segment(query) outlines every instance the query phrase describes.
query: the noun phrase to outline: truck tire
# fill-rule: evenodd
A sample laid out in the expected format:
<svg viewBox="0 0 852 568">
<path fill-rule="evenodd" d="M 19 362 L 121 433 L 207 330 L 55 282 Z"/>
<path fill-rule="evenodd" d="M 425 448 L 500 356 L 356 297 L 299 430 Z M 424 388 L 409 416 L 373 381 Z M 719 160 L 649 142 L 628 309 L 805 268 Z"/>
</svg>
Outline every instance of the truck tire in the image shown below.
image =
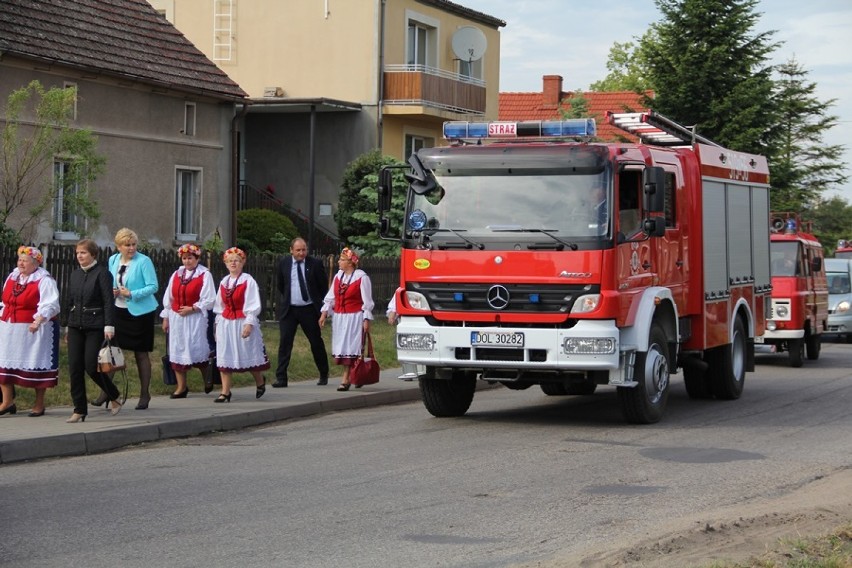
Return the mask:
<svg viewBox="0 0 852 568">
<path fill-rule="evenodd" d="M 821 334 L 808 334 L 806 337 L 806 352 L 808 360 L 818 360 L 820 355 L 821 347 Z"/>
<path fill-rule="evenodd" d="M 709 364 L 708 375 L 713 394 L 717 399 L 730 400 L 738 399 L 741 395 L 744 386 L 746 363 L 746 336 L 744 324 L 740 318 L 735 319 L 731 344 L 714 349 L 709 357 Z"/>
<path fill-rule="evenodd" d="M 434 417 L 456 417 L 464 415 L 471 405 L 476 386 L 476 376 L 458 371 L 453 373 L 452 379 L 420 378 L 419 385 L 424 406 Z"/>
<path fill-rule="evenodd" d="M 684 382 L 688 396 L 692 399 L 709 399 L 713 398 L 713 392 L 707 374 L 707 367 L 703 365 L 684 365 L 683 370 Z"/>
<path fill-rule="evenodd" d="M 634 387 L 617 387 L 617 393 L 624 418 L 631 423 L 649 424 L 658 422 L 661 418 L 665 409 L 669 391 L 670 379 L 669 350 L 666 336 L 661 326 L 655 323 L 650 329 L 648 351 L 636 354 L 634 377 L 638 384 Z"/>
<path fill-rule="evenodd" d="M 540 387 L 543 393 L 549 396 L 564 396 L 569 394 L 564 384 L 557 382 L 544 382 L 540 383 Z"/>
<path fill-rule="evenodd" d="M 798 338 L 800 339 L 792 339 L 788 341 L 789 361 L 790 366 L 794 368 L 802 367 L 805 347 L 804 339 Z"/>
</svg>

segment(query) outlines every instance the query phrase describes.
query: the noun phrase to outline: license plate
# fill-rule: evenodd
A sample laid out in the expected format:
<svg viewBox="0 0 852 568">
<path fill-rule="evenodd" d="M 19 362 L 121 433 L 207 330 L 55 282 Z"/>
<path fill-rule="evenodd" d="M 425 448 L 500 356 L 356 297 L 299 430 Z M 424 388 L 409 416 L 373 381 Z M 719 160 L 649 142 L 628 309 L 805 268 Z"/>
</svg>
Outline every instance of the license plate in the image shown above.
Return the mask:
<svg viewBox="0 0 852 568">
<path fill-rule="evenodd" d="M 762 336 L 755 336 L 754 341 L 756 344 L 760 344 L 764 343 L 764 337 Z"/>
<path fill-rule="evenodd" d="M 485 332 L 473 331 L 471 334 L 471 346 L 488 346 L 511 347 L 524 347 L 524 333 L 520 332 L 508 333 L 510 332 Z"/>
</svg>

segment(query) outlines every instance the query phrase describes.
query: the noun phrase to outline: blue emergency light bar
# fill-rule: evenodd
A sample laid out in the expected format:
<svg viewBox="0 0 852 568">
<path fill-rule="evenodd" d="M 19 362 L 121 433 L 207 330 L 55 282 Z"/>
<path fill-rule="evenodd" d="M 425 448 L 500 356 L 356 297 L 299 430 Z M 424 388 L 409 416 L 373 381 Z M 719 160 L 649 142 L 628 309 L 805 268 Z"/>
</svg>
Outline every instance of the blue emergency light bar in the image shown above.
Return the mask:
<svg viewBox="0 0 852 568">
<path fill-rule="evenodd" d="M 596 135 L 596 122 L 591 118 L 544 121 L 502 122 L 477 122 L 457 121 L 445 122 L 443 126 L 444 135 L 445 139 L 482 139 L 486 138 L 501 139 L 527 137 L 543 138 L 548 137 L 575 137 L 582 136 L 591 137 Z"/>
</svg>

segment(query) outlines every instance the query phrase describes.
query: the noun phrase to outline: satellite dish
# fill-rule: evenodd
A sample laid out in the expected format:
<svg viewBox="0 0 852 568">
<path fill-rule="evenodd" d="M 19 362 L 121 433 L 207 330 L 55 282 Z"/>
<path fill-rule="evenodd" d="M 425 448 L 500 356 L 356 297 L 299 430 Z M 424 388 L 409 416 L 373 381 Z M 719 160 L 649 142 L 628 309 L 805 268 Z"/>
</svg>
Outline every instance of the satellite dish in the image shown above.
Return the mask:
<svg viewBox="0 0 852 568">
<path fill-rule="evenodd" d="M 460 28 L 453 34 L 451 41 L 452 49 L 457 58 L 464 61 L 478 61 L 484 54 L 487 47 L 487 40 L 485 35 L 480 29 L 470 26 L 465 26 Z"/>
</svg>

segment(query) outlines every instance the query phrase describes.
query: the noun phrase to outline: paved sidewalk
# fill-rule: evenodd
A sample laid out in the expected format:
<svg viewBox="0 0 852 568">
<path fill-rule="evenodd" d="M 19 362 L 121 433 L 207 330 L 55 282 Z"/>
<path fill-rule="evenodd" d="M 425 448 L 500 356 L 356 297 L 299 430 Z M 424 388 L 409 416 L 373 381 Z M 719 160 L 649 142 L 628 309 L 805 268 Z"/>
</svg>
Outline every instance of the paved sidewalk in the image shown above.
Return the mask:
<svg viewBox="0 0 852 568">
<path fill-rule="evenodd" d="M 314 381 L 292 383 L 286 388 L 272 388 L 271 383 L 262 399 L 255 399 L 255 386 L 232 389 L 231 403 L 214 404 L 218 389 L 208 394 L 192 391 L 187 398 L 173 400 L 165 396 L 154 396 L 147 411 L 135 411 L 136 398 L 131 398 L 118 415 L 113 416 L 101 407 L 91 407 L 85 422 L 70 424 L 65 422 L 73 412 L 73 407 L 49 407 L 43 417 L 28 417 L 26 412 L 0 416 L 0 464 L 43 458 L 90 454 L 108 451 L 134 444 L 197 435 L 210 432 L 234 430 L 299 417 L 309 416 L 331 411 L 344 410 L 420 400 L 418 382 L 399 381 L 400 369 L 382 370 L 380 383 L 344 392 L 336 392 L 340 380 L 332 378 L 327 386 L 317 386 Z"/>
</svg>

